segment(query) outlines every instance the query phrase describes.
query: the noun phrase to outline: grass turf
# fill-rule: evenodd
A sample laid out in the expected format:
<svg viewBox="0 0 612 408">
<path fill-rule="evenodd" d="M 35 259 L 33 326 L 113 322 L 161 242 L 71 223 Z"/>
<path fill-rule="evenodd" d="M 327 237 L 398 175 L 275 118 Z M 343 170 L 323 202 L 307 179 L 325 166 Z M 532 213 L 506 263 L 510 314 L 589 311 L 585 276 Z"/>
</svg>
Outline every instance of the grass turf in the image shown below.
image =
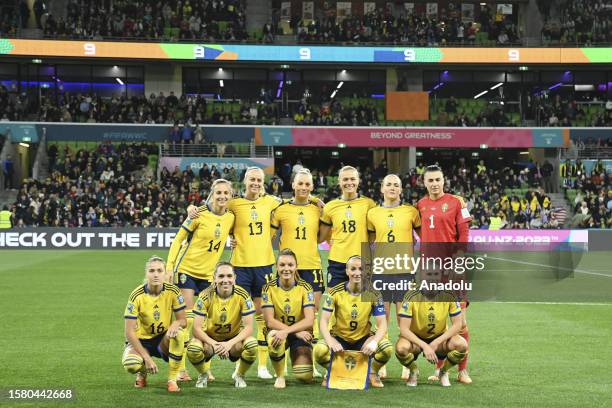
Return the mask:
<svg viewBox="0 0 612 408">
<path fill-rule="evenodd" d="M 608 369 L 612 354 L 608 344 L 612 334 L 611 305 L 472 303 L 468 312 L 471 341 L 470 369 L 475 383 L 469 386 L 457 384 L 452 376 L 453 387 L 447 390 L 426 381 L 433 368 L 422 358 L 418 359 L 421 373 L 419 387 L 409 389 L 399 379 L 401 367 L 394 357 L 388 366 L 389 377 L 383 389 L 363 392 L 327 391 L 318 384 L 309 386 L 299 385 L 289 377 L 287 390 L 277 391 L 272 388 L 273 381 L 257 380 L 255 366 L 247 374 L 248 389 L 236 390 L 230 377 L 234 364 L 213 359 L 213 370 L 217 378 L 206 390 L 195 390 L 193 382 L 183 385 L 181 395 L 168 395 L 165 390 L 166 365 L 160 361 L 161 373 L 150 377 L 148 389 L 140 390 L 132 388 L 133 378 L 120 366 L 123 343 L 123 311 L 130 291 L 143 281 L 144 262 L 152 251 L 21 251 L 1 250 L 0 258 L 3 282 L 0 286 L 0 309 L 3 313 L 3 334 L 0 338 L 2 361 L 0 388 L 28 387 L 39 388 L 74 388 L 77 406 L 158 406 L 273 407 L 331 406 L 340 407 L 383 406 L 537 406 L 572 406 L 601 403 L 612 399 Z M 595 279 L 610 284 L 610 277 L 589 275 L 587 279 Z M 389 337 L 395 342 L 398 331 L 392 322 Z M 66 406 L 49 402 L 43 406 Z"/>
</svg>

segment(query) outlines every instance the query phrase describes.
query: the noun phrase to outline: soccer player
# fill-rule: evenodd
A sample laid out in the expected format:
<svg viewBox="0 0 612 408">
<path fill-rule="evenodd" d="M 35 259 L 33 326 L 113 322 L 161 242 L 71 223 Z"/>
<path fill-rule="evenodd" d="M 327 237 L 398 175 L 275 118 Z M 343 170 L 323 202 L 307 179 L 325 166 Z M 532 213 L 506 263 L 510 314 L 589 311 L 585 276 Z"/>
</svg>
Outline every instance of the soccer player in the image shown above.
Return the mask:
<svg viewBox="0 0 612 408">
<path fill-rule="evenodd" d="M 420 200 L 417 205 L 422 221 L 422 227 L 416 232 L 420 235 L 421 243 L 439 245 L 434 243 L 468 243 L 469 224 L 472 219 L 467 208 L 463 208 L 462 200 L 458 197 L 444 192 L 444 176 L 441 168 L 435 164 L 427 167 L 423 176 L 428 195 Z M 458 364 L 458 381 L 467 384 L 473 383 L 467 370 L 467 353 L 466 359 Z M 461 315 L 463 326 L 460 334 L 469 345 L 469 334 L 464 311 Z M 435 381 L 439 378 L 438 374 L 444 363 L 440 361 L 437 365 L 435 374 L 428 379 Z M 426 251 L 440 252 L 440 248 L 425 247 Z M 467 302 L 463 302 L 462 307 L 465 311 L 468 306 Z M 442 248 L 442 252 L 450 251 L 452 248 Z M 454 255 L 452 254 L 444 254 L 441 256 Z"/>
<path fill-rule="evenodd" d="M 289 349 L 294 377 L 305 382 L 311 382 L 313 378 L 313 371 L 312 348 L 314 316 L 314 294 L 311 286 L 298 276 L 298 261 L 295 253 L 289 249 L 282 249 L 279 254 L 276 265 L 276 279 L 265 285 L 262 292 L 262 307 L 267 329 L 267 342 L 269 346 L 269 354 L 277 377 L 274 386 L 276 388 L 285 388 L 286 384 L 284 370 L 285 349 Z"/>
<path fill-rule="evenodd" d="M 154 374 L 158 372 L 158 368 L 152 357 L 161 358 L 169 363 L 167 390 L 171 392 L 180 392 L 176 379 L 178 374 L 187 336 L 186 330 L 185 304 L 179 288 L 172 284 L 164 282 L 166 274 L 163 258 L 153 256 L 147 260 L 145 268 L 145 276 L 146 282 L 132 291 L 124 313 L 126 344 L 122 359 L 123 366 L 129 373 L 136 374 L 135 388 L 142 388 L 146 386 L 147 374 Z M 171 321 L 174 313 L 175 320 Z"/>
<path fill-rule="evenodd" d="M 402 203 L 401 197 L 402 189 L 402 183 L 400 178 L 394 174 L 388 174 L 382 181 L 380 190 L 383 196 L 383 204 L 370 209 L 367 214 L 367 222 L 370 242 L 381 243 L 398 243 L 407 244 L 406 253 L 413 254 L 413 229 L 420 227 L 421 221 L 418 210 L 414 207 L 410 205 Z M 396 306 L 396 310 L 399 310 L 403 294 L 392 299 Z M 387 325 L 390 317 L 390 302 L 385 302 L 385 307 Z M 386 378 L 386 373 L 385 366 L 383 366 L 380 373 L 381 378 Z"/>
<path fill-rule="evenodd" d="M 398 315 L 400 320 L 400 337 L 395 347 L 396 356 L 402 365 L 410 369 L 410 375 L 406 384 L 413 387 L 417 385 L 418 371 L 415 360 L 422 351 L 428 361 L 435 365 L 440 360 L 445 361 L 439 372 L 439 379 L 442 386 L 451 386 L 448 376 L 448 370 L 459 362 L 464 359 L 467 353 L 467 342 L 458 334 L 462 327 L 461 308 L 450 293 L 430 290 L 407 292 Z M 427 282 L 441 282 L 441 272 L 432 270 L 420 271 Z M 449 317 L 453 325 L 449 328 L 448 323 Z"/>
<path fill-rule="evenodd" d="M 320 331 L 324 340 L 318 342 L 314 348 L 314 353 L 317 363 L 327 369 L 331 356 L 331 352 L 340 352 L 344 350 L 352 350 L 359 351 L 373 358 L 369 375 L 372 387 L 380 388 L 384 386 L 378 374 L 381 367 L 387 363 L 391 356 L 393 346 L 384 338 L 387 328 L 384 306 L 381 296 L 377 293 L 363 293 L 362 288 L 362 262 L 360 256 L 351 256 L 346 263 L 346 273 L 348 277 L 348 282 L 342 282 L 331 288 L 323 304 L 320 322 Z M 377 330 L 375 334 L 371 332 L 372 326 L 370 320 L 371 315 L 375 317 Z M 335 316 L 335 320 L 330 331 L 329 322 L 331 315 Z M 366 301 L 362 298 L 371 296 L 375 297 L 374 301 Z"/>
<path fill-rule="evenodd" d="M 204 389 L 208 384 L 208 373 L 203 365 L 215 355 L 233 362 L 240 360 L 239 364 L 233 377 L 237 388 L 243 388 L 247 386 L 243 376 L 256 359 L 257 341 L 252 337 L 254 306 L 249 294 L 242 288 L 236 284 L 236 277 L 232 264 L 225 262 L 219 262 L 215 268 L 214 275 L 214 285 L 199 294 L 194 309 L 193 337 L 188 346 L 187 351 L 188 358 L 198 371 L 199 375 L 195 387 Z"/>
<path fill-rule="evenodd" d="M 331 246 L 328 261 L 327 287 L 331 288 L 347 280 L 346 265 L 348 258 L 355 254 L 361 254 L 361 244 L 368 241 L 368 236 L 366 216 L 368 211 L 377 205 L 372 199 L 358 195 L 359 180 L 359 172 L 353 166 L 344 166 L 339 172 L 338 182 L 342 193 L 340 198 L 335 199 L 325 204 L 320 221 L 319 242 L 327 240 Z"/>
<path fill-rule="evenodd" d="M 206 201 L 205 208 L 193 219 L 187 218 L 179 230 L 171 246 L 167 261 L 166 270 L 172 272 L 174 276 L 173 280 L 181 290 L 187 307 L 187 333 L 191 333 L 193 322 L 193 313 L 194 297 L 210 286 L 213 279 L 213 271 L 221 256 L 226 242 L 234 224 L 234 214 L 227 211 L 227 206 L 233 195 L 232 183 L 224 179 L 216 179 L 212 185 L 210 194 Z M 182 370 L 179 374 L 178 381 L 189 381 L 190 379 L 184 365 L 185 356 L 182 363 Z M 214 379 L 208 365 L 207 369 L 210 382 Z"/>
</svg>

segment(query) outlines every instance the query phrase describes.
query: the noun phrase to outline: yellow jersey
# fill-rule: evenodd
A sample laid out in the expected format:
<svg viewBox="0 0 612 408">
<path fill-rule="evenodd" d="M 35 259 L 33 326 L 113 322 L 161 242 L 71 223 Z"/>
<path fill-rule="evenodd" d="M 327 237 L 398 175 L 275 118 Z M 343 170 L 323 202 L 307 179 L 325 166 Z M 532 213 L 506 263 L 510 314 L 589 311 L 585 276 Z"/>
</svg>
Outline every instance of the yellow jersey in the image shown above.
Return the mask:
<svg viewBox="0 0 612 408">
<path fill-rule="evenodd" d="M 381 294 L 377 292 L 352 294 L 346 290 L 348 282 L 344 282 L 333 287 L 325 299 L 322 309 L 333 314 L 335 318 L 335 322 L 331 330 L 331 334 L 352 343 L 370 335 L 372 326 L 370 320 L 370 316 L 385 316 L 385 312 L 383 300 Z M 370 301 L 364 301 L 369 298 L 373 299 Z"/>
<path fill-rule="evenodd" d="M 432 299 L 426 297 L 419 291 L 412 291 L 405 294 L 400 310 L 398 312 L 399 318 L 412 318 L 410 330 L 420 338 L 424 340 L 434 339 L 444 333 L 448 328 L 448 322 L 450 317 L 459 315 L 461 312 L 461 307 L 459 303 L 455 301 L 453 295 L 447 292 L 441 292 Z"/>
<path fill-rule="evenodd" d="M 155 296 L 149 293 L 147 284 L 140 285 L 131 292 L 124 314 L 124 319 L 133 319 L 137 320 L 137 334 L 140 339 L 150 339 L 166 332 L 172 321 L 173 312 L 177 312 L 186 308 L 184 301 L 179 288 L 172 284 L 164 283 L 160 294 Z"/>
<path fill-rule="evenodd" d="M 304 205 L 300 205 L 287 202 L 276 209 L 273 214 L 271 224 L 272 228 L 281 230 L 280 243 L 280 249 L 289 248 L 296 254 L 298 269 L 321 269 L 321 262 L 318 250 L 317 235 L 318 237 L 320 210 L 316 204 L 310 203 Z"/>
<path fill-rule="evenodd" d="M 255 200 L 250 200 L 241 197 L 232 199 L 229 203 L 228 208 L 235 216 L 234 228 L 233 233 L 237 243 L 236 248 L 232 251 L 231 262 L 233 266 L 244 267 L 252 267 L 272 265 L 275 261 L 271 240 L 271 228 L 270 224 L 272 212 L 282 204 L 282 200 L 272 195 L 265 195 Z"/>
<path fill-rule="evenodd" d="M 298 279 L 295 285 L 291 289 L 287 290 L 281 288 L 278 277 L 264 286 L 262 290 L 262 308 L 274 308 L 274 317 L 289 326 L 304 319 L 304 308 L 309 307 L 314 307 L 314 295 L 312 287 L 305 281 Z"/>
<path fill-rule="evenodd" d="M 402 242 L 413 243 L 413 228 L 417 228 L 421 226 L 421 221 L 419 211 L 411 205 L 403 204 L 391 208 L 379 206 L 370 209 L 367 214 L 367 221 L 368 231 L 376 233 L 375 242 L 391 243 L 396 242 Z"/>
<path fill-rule="evenodd" d="M 361 243 L 368 243 L 367 218 L 367 214 L 370 209 L 376 206 L 375 202 L 371 199 L 366 197 L 358 197 L 351 200 L 335 199 L 325 204 L 320 222 L 331 227 L 331 233 L 329 259 L 337 262 L 344 263 L 352 256 L 361 254 Z"/>
<path fill-rule="evenodd" d="M 200 279 L 212 281 L 214 267 L 218 263 L 224 249 L 227 239 L 233 228 L 235 216 L 229 211 L 221 215 L 217 215 L 205 207 L 199 213 L 198 217 L 194 219 L 186 219 L 179 230 L 172 244 L 169 252 L 166 270 L 174 272 L 175 282 L 179 272 Z"/>
<path fill-rule="evenodd" d="M 255 313 L 254 305 L 248 293 L 241 287 L 235 284 L 232 294 L 227 298 L 223 298 L 218 295 L 215 286 L 210 287 L 200 293 L 195 303 L 193 313 L 206 318 L 202 328 L 208 336 L 217 341 L 225 341 L 234 337 L 240 332 L 241 328 L 242 317 Z"/>
</svg>

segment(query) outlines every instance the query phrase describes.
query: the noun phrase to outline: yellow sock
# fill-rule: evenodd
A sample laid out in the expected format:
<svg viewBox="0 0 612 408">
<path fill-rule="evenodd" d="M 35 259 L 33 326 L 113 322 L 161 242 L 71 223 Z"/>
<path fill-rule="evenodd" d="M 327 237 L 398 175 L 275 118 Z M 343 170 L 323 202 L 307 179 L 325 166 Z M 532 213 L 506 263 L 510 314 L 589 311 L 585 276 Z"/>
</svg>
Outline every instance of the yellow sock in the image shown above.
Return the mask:
<svg viewBox="0 0 612 408">
<path fill-rule="evenodd" d="M 381 367 L 385 365 L 390 359 L 393 352 L 393 347 L 389 341 L 383 338 L 380 342 L 372 360 L 371 367 L 373 373 L 378 373 Z"/>
<path fill-rule="evenodd" d="M 192 309 L 188 309 L 186 312 L 187 318 L 186 317 L 187 322 L 186 333 L 187 340 L 186 341 L 185 347 L 187 347 L 191 336 L 193 324 L 193 314 Z M 179 371 L 186 371 L 186 365 L 187 355 L 188 354 L 184 353 L 180 363 L 180 366 Z"/>
<path fill-rule="evenodd" d="M 313 335 L 314 339 L 318 339 L 320 335 L 319 322 L 319 313 L 317 312 L 315 312 L 315 319 L 313 329 Z"/>
<path fill-rule="evenodd" d="M 252 337 L 248 337 L 244 342 L 242 351 L 237 371 L 237 375 L 244 376 L 247 371 L 251 366 L 254 362 L 256 358 L 256 352 L 258 345 L 257 341 Z"/>
<path fill-rule="evenodd" d="M 190 342 L 187 348 L 187 356 L 191 363 L 195 367 L 199 374 L 205 373 L 205 362 L 206 358 L 203 347 L 202 343 L 200 340 L 194 338 Z"/>
<path fill-rule="evenodd" d="M 269 355 L 272 365 L 277 377 L 284 377 L 286 363 L 285 342 L 281 342 L 283 343 L 276 347 L 268 346 Z M 272 344 L 272 335 L 274 332 L 268 333 L 267 340 L 268 344 Z"/>
<path fill-rule="evenodd" d="M 210 372 L 211 368 L 211 364 L 212 360 L 208 360 L 210 361 L 205 362 L 207 361 L 204 362 L 203 368 L 205 372 Z"/>
<path fill-rule="evenodd" d="M 169 343 L 169 351 L 168 355 L 169 359 L 168 380 L 172 380 L 175 381 L 179 372 L 185 349 L 185 343 L 187 336 L 185 329 L 181 329 L 175 338 L 170 338 Z"/>
<path fill-rule="evenodd" d="M 313 378 L 313 367 L 309 365 L 295 365 L 292 369 L 294 378 L 295 378 L 303 382 L 309 383 L 312 382 Z"/>
<path fill-rule="evenodd" d="M 131 349 L 126 349 L 122 357 L 122 364 L 126 371 L 132 374 L 135 374 L 139 372 L 144 373 L 146 368 L 143 359 L 139 354 L 130 353 Z"/>
<path fill-rule="evenodd" d="M 462 360 L 464 359 L 467 353 L 465 352 L 461 352 L 454 350 L 453 350 L 448 353 L 442 369 L 443 371 L 447 371 Z"/>
<path fill-rule="evenodd" d="M 257 350 L 258 366 L 260 368 L 267 368 L 268 352 L 268 345 L 265 336 L 264 337 L 265 322 L 261 314 L 256 314 L 257 336 L 257 340 L 258 346 Z"/>
</svg>

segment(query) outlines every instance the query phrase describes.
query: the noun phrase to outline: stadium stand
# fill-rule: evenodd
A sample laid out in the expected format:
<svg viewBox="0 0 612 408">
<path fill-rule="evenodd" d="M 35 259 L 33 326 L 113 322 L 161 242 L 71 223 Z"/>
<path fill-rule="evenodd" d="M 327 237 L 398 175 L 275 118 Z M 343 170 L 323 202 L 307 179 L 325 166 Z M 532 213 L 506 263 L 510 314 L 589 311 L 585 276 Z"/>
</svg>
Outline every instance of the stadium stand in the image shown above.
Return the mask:
<svg viewBox="0 0 612 408">
<path fill-rule="evenodd" d="M 124 38 L 179 41 L 177 40 L 240 41 L 247 38 L 245 15 L 245 1 L 233 0 L 200 2 L 187 0 L 183 1 L 121 1 L 117 2 L 84 0 L 70 0 L 67 5 L 67 19 L 47 18 L 44 27 L 45 36 L 52 38 L 92 39 L 97 40 L 108 38 Z"/>
<path fill-rule="evenodd" d="M 545 44 L 569 44 L 590 45 L 596 43 L 608 43 L 612 41 L 612 8 L 608 2 L 589 0 L 559 0 L 549 1 L 543 0 L 538 2 L 545 21 L 542 30 L 542 39 Z"/>
</svg>

